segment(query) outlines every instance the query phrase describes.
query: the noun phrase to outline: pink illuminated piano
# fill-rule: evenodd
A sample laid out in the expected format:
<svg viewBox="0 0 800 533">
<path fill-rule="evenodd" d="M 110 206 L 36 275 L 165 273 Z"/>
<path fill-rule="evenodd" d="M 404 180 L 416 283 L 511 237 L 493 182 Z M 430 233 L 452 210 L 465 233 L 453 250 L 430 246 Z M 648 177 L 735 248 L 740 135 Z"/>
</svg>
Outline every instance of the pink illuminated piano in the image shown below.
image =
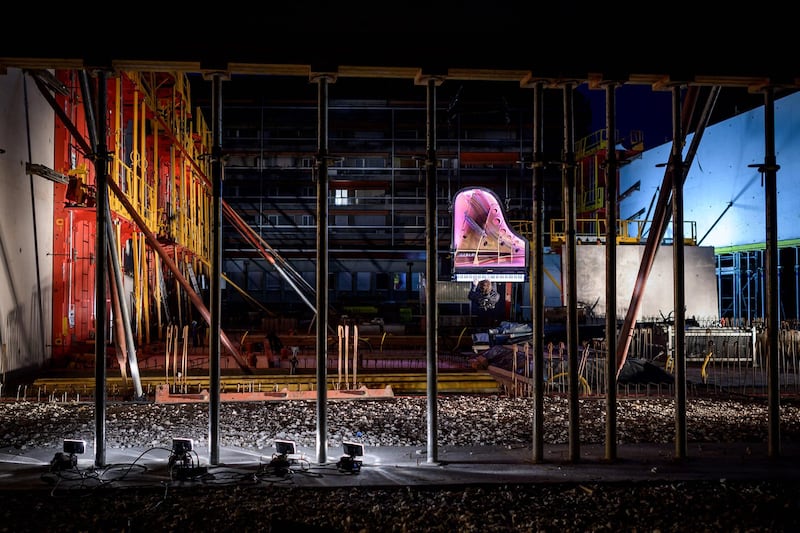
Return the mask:
<svg viewBox="0 0 800 533">
<path fill-rule="evenodd" d="M 513 230 L 508 223 L 498 197 L 490 190 L 479 187 L 464 188 L 456 194 L 453 212 L 453 273 L 456 281 L 471 281 L 477 279 L 490 279 L 494 281 L 523 281 L 527 280 L 528 260 L 528 241 Z"/>
</svg>

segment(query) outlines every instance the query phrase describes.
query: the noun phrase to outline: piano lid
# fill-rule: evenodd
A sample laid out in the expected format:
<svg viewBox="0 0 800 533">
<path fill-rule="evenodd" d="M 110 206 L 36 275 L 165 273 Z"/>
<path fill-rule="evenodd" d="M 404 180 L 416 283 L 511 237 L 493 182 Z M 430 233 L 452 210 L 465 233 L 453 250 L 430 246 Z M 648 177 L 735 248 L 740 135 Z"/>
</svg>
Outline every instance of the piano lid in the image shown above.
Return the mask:
<svg viewBox="0 0 800 533">
<path fill-rule="evenodd" d="M 453 259 L 453 270 L 457 280 L 459 274 L 492 273 L 496 275 L 508 273 L 527 273 L 529 242 L 513 230 L 509 225 L 499 199 L 491 190 L 480 187 L 472 187 L 460 190 L 455 196 L 453 212 L 453 235 L 452 239 Z"/>
</svg>

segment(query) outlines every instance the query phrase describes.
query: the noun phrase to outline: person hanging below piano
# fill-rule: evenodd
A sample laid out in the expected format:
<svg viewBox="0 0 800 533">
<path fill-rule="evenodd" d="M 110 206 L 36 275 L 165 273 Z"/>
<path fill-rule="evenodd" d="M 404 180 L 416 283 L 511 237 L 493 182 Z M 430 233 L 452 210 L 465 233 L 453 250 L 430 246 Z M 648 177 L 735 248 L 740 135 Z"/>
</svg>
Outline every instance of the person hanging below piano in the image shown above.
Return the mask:
<svg viewBox="0 0 800 533">
<path fill-rule="evenodd" d="M 488 279 L 481 280 L 474 280 L 468 296 L 470 300 L 476 303 L 481 310 L 486 311 L 492 309 L 494 309 L 500 298 L 500 296 L 496 289 L 495 284 Z"/>
</svg>

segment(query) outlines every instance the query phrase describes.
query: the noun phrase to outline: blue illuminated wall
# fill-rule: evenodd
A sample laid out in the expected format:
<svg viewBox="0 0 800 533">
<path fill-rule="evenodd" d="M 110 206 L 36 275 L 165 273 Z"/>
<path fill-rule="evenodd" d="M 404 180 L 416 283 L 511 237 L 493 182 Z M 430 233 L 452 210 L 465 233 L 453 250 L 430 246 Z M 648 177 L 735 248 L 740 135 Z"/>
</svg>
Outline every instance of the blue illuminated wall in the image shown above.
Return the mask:
<svg viewBox="0 0 800 533">
<path fill-rule="evenodd" d="M 696 221 L 697 238 L 702 246 L 722 247 L 754 245 L 766 242 L 764 185 L 759 170 L 749 165 L 763 165 L 765 152 L 764 111 L 761 107 L 708 127 L 704 134 L 684 184 L 684 221 Z M 775 100 L 775 145 L 777 162 L 781 169 L 777 172 L 778 207 L 778 241 L 800 238 L 800 108 L 800 92 Z M 640 188 L 620 203 L 619 218 L 627 218 L 641 209 L 651 209 L 651 203 L 661 185 L 665 170 L 662 165 L 669 160 L 671 142 L 644 152 L 636 159 L 621 168 L 619 191 L 625 191 L 640 180 Z M 684 151 L 684 158 L 692 140 L 689 135 Z M 671 226 L 667 231 L 666 237 L 671 237 Z"/>
</svg>

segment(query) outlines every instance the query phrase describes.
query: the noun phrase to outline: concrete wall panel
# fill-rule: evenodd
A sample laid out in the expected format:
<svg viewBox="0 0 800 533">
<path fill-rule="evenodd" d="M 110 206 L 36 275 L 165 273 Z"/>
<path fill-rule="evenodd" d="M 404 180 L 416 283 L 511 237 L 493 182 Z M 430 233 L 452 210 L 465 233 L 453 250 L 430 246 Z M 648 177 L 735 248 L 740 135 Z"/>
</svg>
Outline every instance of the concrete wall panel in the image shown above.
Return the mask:
<svg viewBox="0 0 800 533">
<path fill-rule="evenodd" d="M 54 112 L 41 95 L 31 79 L 26 80 L 21 70 L 10 68 L 5 75 L 0 75 L 0 114 L 4 123 L 0 130 L 0 168 L 0 280 L 0 371 L 5 372 L 42 365 L 50 358 L 51 348 L 52 299 L 53 183 L 41 177 L 27 174 L 26 163 L 31 162 L 53 168 L 54 158 Z"/>
<path fill-rule="evenodd" d="M 719 316 L 718 307 L 718 295 L 715 268 L 715 259 L 713 247 L 684 247 L 686 316 L 704 320 L 717 320 Z M 669 246 L 660 248 L 645 286 L 644 297 L 636 320 L 657 320 L 672 313 L 674 308 L 674 284 L 673 249 Z M 605 246 L 579 246 L 576 253 L 577 265 L 577 299 L 586 305 L 594 306 L 594 315 L 603 316 L 607 314 L 606 293 L 606 271 Z M 630 305 L 644 250 L 644 245 L 626 245 L 617 247 L 617 318 L 623 319 Z"/>
</svg>

